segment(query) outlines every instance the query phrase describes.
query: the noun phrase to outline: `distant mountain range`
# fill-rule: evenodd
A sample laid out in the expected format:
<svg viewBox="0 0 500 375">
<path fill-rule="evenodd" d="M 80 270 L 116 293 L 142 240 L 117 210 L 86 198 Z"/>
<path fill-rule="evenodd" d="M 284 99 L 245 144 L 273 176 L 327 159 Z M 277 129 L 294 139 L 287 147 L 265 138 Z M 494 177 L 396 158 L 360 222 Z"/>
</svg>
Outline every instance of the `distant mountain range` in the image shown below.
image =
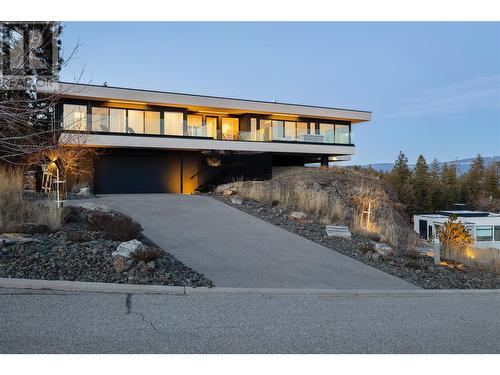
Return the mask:
<svg viewBox="0 0 500 375">
<path fill-rule="evenodd" d="M 470 168 L 472 163 L 475 158 L 468 158 L 464 159 L 456 160 L 457 166 L 457 174 L 461 175 L 468 172 Z M 393 163 L 379 163 L 375 164 L 370 164 L 373 169 L 385 172 L 391 171 L 394 165 Z M 494 156 L 492 157 L 483 157 L 485 166 L 486 167 L 495 162 L 500 161 L 500 156 Z M 440 162 L 440 165 L 446 164 L 452 163 L 449 160 L 448 162 Z M 410 169 L 412 169 L 416 166 L 413 164 L 409 164 Z M 430 167 L 431 161 L 427 161 Z M 368 167 L 370 165 L 364 165 L 364 167 Z"/>
</svg>

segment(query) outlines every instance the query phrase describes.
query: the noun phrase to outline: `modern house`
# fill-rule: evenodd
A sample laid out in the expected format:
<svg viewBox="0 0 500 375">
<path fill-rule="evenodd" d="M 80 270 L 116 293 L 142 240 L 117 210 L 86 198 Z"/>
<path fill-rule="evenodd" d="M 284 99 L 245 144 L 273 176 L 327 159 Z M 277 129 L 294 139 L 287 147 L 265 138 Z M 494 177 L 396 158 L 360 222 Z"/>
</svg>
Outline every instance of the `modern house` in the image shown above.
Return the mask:
<svg viewBox="0 0 500 375">
<path fill-rule="evenodd" d="M 446 223 L 451 215 L 457 216 L 457 220 L 465 225 L 468 231 L 474 239 L 474 246 L 478 248 L 496 248 L 500 249 L 500 214 L 486 212 L 455 209 L 456 210 L 440 211 L 434 214 L 426 214 L 414 215 L 414 229 L 423 239 L 430 240 L 435 239 L 438 228 Z"/>
<path fill-rule="evenodd" d="M 61 141 L 75 145 L 83 141 L 86 147 L 99 149 L 98 156 L 82 161 L 82 168 L 91 171 L 87 176 L 79 176 L 79 182 L 87 182 L 96 193 L 156 193 L 165 192 L 188 193 L 228 179 L 244 178 L 259 179 L 272 177 L 273 166 L 305 165 L 304 163 L 319 162 L 326 167 L 329 161 L 349 160 L 355 152 L 352 133 L 352 125 L 371 120 L 371 113 L 366 111 L 195 95 L 124 88 L 66 83 L 61 82 L 44 89 L 47 92 L 57 92 L 62 96 L 56 111 L 62 131 Z"/>
</svg>

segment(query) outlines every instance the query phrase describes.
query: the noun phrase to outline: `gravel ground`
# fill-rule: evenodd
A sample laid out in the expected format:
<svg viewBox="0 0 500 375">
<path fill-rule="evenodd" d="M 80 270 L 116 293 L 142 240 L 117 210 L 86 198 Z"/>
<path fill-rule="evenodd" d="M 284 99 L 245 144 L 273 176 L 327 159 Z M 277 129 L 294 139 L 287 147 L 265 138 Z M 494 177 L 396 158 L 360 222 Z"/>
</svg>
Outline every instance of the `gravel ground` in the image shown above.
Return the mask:
<svg viewBox="0 0 500 375">
<path fill-rule="evenodd" d="M 371 241 L 367 238 L 358 234 L 353 234 L 352 239 L 348 239 L 326 236 L 325 226 L 313 220 L 297 221 L 289 218 L 288 213 L 283 208 L 243 199 L 243 204 L 234 204 L 231 200 L 231 196 L 212 194 L 212 197 L 254 216 L 350 257 L 395 276 L 399 277 L 413 284 L 426 289 L 492 289 L 500 287 L 500 280 L 495 274 L 466 267 L 462 271 L 446 266 L 435 266 L 432 258 L 422 255 L 406 254 L 396 251 L 394 256 L 385 258 L 369 250 Z"/>
<path fill-rule="evenodd" d="M 64 225 L 61 231 L 50 233 L 39 233 L 25 236 L 30 242 L 12 243 L 0 243 L 0 278 L 19 278 L 122 283 L 141 284 L 152 284 L 186 286 L 213 286 L 213 283 L 202 275 L 188 267 L 166 252 L 152 263 L 127 259 L 121 273 L 115 269 L 114 258 L 111 254 L 121 242 L 105 238 L 102 232 L 93 230 L 85 221 L 85 214 L 80 222 L 71 222 Z M 142 235 L 139 240 L 149 247 L 157 246 Z"/>
</svg>

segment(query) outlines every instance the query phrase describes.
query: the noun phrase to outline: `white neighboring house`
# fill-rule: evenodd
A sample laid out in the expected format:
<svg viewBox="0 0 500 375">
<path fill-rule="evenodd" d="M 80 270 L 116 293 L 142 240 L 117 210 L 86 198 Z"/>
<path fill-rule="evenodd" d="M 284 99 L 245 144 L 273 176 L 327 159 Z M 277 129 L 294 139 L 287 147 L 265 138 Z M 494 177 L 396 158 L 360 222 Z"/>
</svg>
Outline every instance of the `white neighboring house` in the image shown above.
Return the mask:
<svg viewBox="0 0 500 375">
<path fill-rule="evenodd" d="M 495 248 L 500 249 L 500 214 L 480 211 L 460 210 L 451 210 L 447 211 L 438 211 L 434 214 L 424 214 L 414 215 L 414 230 L 423 238 L 427 240 L 431 240 L 436 237 L 437 229 L 447 221 L 451 215 L 457 215 L 457 221 L 462 222 L 474 239 L 474 246 L 478 248 Z"/>
</svg>

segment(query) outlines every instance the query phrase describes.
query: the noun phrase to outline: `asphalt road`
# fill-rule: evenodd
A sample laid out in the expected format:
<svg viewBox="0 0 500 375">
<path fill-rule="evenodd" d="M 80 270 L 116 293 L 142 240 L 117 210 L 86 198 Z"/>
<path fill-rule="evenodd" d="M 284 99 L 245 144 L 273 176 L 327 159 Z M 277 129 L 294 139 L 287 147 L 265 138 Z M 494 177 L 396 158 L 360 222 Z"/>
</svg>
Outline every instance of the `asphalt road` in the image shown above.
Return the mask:
<svg viewBox="0 0 500 375">
<path fill-rule="evenodd" d="M 289 288 L 377 289 L 418 289 L 414 285 L 275 226 L 206 196 L 171 194 L 132 194 L 128 195 L 103 195 L 94 201 L 105 205 L 131 216 L 143 226 L 145 235 L 188 266 L 205 275 L 220 287 Z"/>
<path fill-rule="evenodd" d="M 500 294 L 460 294 L 420 295 L 409 292 L 405 295 L 316 296 L 298 295 L 250 295 L 240 294 L 218 295 L 169 295 L 35 291 L 0 289 L 0 353 L 500 353 Z"/>
</svg>

